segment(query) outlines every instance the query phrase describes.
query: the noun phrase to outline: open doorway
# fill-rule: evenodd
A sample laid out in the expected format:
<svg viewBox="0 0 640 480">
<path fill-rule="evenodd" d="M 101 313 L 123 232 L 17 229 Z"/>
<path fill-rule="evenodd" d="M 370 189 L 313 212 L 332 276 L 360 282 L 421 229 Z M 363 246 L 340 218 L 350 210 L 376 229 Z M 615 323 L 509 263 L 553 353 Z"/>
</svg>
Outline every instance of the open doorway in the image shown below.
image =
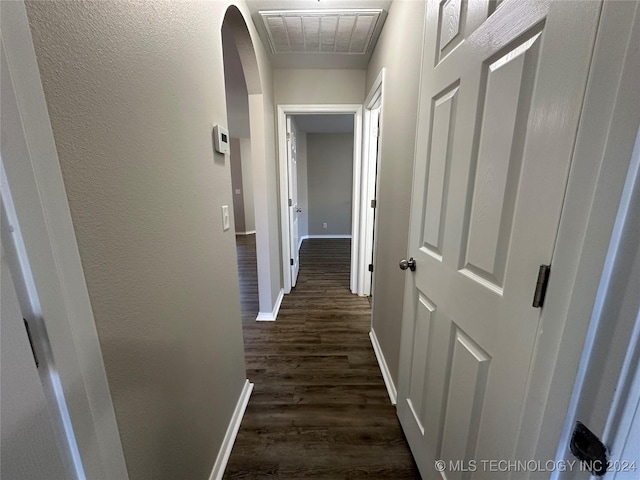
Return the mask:
<svg viewBox="0 0 640 480">
<path fill-rule="evenodd" d="M 233 216 L 235 228 L 240 295 L 241 316 L 243 323 L 255 321 L 259 311 L 259 303 L 255 217 L 253 187 L 253 175 L 251 153 L 251 140 L 248 91 L 240 57 L 236 44 L 228 26 L 223 25 L 222 30 L 226 105 L 227 103 L 227 118 L 230 141 L 230 166 L 233 197 Z"/>
<path fill-rule="evenodd" d="M 298 251 L 305 238 L 340 239 L 349 240 L 349 291 L 357 293 L 359 259 L 358 248 L 360 235 L 361 185 L 362 105 L 279 105 L 277 114 L 280 185 L 280 203 L 284 293 L 289 293 L 296 282 Z M 298 196 L 292 187 L 300 185 L 297 172 L 298 140 L 297 131 L 301 122 L 302 141 L 305 146 L 303 152 L 308 164 L 309 147 L 324 153 L 346 142 L 350 146 L 350 171 L 338 180 L 329 180 L 321 193 L 325 197 L 331 192 L 330 199 L 316 213 L 310 204 L 306 212 L 291 195 Z M 316 136 L 321 135 L 333 134 L 350 135 L 349 141 L 336 142 Z M 320 159 L 320 178 L 326 175 L 328 164 L 335 161 L 335 155 L 328 155 L 324 162 Z M 333 217 L 335 213 L 346 208 L 351 211 L 345 227 L 345 215 Z M 307 180 L 306 186 L 309 190 L 309 178 L 316 179 L 316 173 L 306 172 Z M 340 209 L 336 203 L 338 198 L 343 198 Z M 307 201 L 311 201 L 312 194 L 307 190 Z M 334 187 L 335 181 L 341 187 L 338 192 Z M 349 195 L 350 202 L 344 200 L 345 192 Z M 345 180 L 349 181 L 351 188 L 345 187 Z"/>
<path fill-rule="evenodd" d="M 295 287 L 300 266 L 300 249 L 313 243 L 316 249 L 328 249 L 341 252 L 341 257 L 347 259 L 340 274 L 344 274 L 345 289 L 350 287 L 350 263 L 353 217 L 353 172 L 355 143 L 353 114 L 299 114 L 286 116 L 287 152 L 290 262 L 291 286 Z"/>
</svg>

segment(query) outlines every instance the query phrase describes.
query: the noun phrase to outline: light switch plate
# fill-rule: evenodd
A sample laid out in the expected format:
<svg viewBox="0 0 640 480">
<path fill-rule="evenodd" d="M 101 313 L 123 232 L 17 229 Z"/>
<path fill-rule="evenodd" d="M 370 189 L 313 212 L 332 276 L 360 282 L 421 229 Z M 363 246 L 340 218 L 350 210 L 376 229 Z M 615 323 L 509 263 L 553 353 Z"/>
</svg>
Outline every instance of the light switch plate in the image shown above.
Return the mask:
<svg viewBox="0 0 640 480">
<path fill-rule="evenodd" d="M 228 205 L 224 205 L 221 207 L 222 211 L 223 231 L 229 230 L 230 226 L 229 209 Z"/>
</svg>

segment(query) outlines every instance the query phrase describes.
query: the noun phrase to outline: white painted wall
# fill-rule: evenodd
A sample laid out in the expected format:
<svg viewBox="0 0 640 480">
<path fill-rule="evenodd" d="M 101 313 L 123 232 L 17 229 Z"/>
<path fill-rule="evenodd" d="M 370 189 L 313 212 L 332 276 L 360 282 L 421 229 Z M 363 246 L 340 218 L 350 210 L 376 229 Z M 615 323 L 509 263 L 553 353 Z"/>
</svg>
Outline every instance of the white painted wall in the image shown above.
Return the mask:
<svg viewBox="0 0 640 480">
<path fill-rule="evenodd" d="M 230 1 L 192 3 L 172 2 L 147 4 L 119 3 L 27 2 L 27 8 L 45 94 L 76 235 L 129 474 L 132 479 L 208 478 L 244 384 L 245 374 L 233 230 L 222 231 L 220 206 L 232 202 L 229 161 L 212 150 L 211 125 L 227 123 L 220 28 Z M 256 47 L 263 94 L 252 94 L 263 117 L 255 123 L 264 142 L 255 173 L 260 176 L 266 214 L 267 259 L 279 260 L 272 71 L 250 19 L 248 27 Z M 268 285 L 279 291 L 281 283 L 279 270 L 274 270 Z M 239 9 L 249 18 L 244 1 L 238 0 Z M 267 291 L 272 302 L 278 294 Z"/>
<path fill-rule="evenodd" d="M 231 32 L 228 26 L 223 26 L 222 30 L 223 34 L 223 53 L 224 63 L 225 93 L 227 108 L 227 127 L 231 137 L 242 138 L 250 138 L 248 99 L 248 93 L 243 71 L 240 57 Z"/>
<path fill-rule="evenodd" d="M 308 190 L 307 145 L 307 133 L 298 129 L 297 140 L 297 160 L 298 204 L 302 211 L 299 214 L 298 218 L 299 238 L 309 235 L 309 209 Z"/>
<path fill-rule="evenodd" d="M 309 235 L 351 235 L 352 231 L 353 160 L 354 138 L 353 133 L 307 133 L 307 150 L 308 198 L 309 210 L 308 223 Z M 323 228 L 323 223 L 327 223 L 327 229 Z"/>
<path fill-rule="evenodd" d="M 276 105 L 287 104 L 355 104 L 362 103 L 365 96 L 365 84 L 366 70 L 338 69 L 274 69 L 274 88 Z"/>
<path fill-rule="evenodd" d="M 235 231 L 241 233 L 246 231 L 245 220 L 244 193 L 240 144 L 240 139 L 231 136 L 229 140 L 230 148 L 230 152 L 229 159 L 231 175 L 233 197 L 233 215 Z"/>
<path fill-rule="evenodd" d="M 393 380 L 397 385 L 400 342 L 400 335 L 405 279 L 405 273 L 398 268 L 398 261 L 407 256 L 409 218 L 415 141 L 424 16 L 424 2 L 408 0 L 395 0 L 392 4 L 382 32 L 367 69 L 366 88 L 368 93 L 382 68 L 386 68 L 384 82 L 381 127 L 379 173 L 379 189 L 377 193 L 377 228 L 375 234 L 377 238 L 377 251 L 374 259 L 375 281 L 373 292 L 374 304 L 372 324 Z"/>
<path fill-rule="evenodd" d="M 251 155 L 251 142 L 250 138 L 239 138 L 240 146 L 240 150 L 242 177 L 242 186 L 243 190 L 242 194 L 244 202 L 244 210 L 245 232 L 255 232 L 255 215 L 253 187 L 253 163 Z"/>
</svg>

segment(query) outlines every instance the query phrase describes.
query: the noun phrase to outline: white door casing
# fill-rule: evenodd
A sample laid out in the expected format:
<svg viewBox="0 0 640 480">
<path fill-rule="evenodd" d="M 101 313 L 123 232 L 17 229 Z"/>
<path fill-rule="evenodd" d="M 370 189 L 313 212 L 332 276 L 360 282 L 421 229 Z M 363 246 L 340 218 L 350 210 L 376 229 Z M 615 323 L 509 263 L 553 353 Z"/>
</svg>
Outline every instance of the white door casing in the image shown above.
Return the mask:
<svg viewBox="0 0 640 480">
<path fill-rule="evenodd" d="M 380 131 L 385 69 L 383 67 L 374 82 L 365 101 L 364 129 L 363 134 L 362 176 L 361 201 L 360 211 L 362 212 L 360 222 L 360 243 L 358 250 L 360 256 L 359 263 L 364 268 L 359 268 L 358 285 L 358 295 L 363 296 L 371 295 L 373 291 L 373 279 L 375 272 L 375 264 L 373 273 L 369 271 L 368 265 L 373 263 L 375 248 L 374 238 L 376 217 L 375 213 L 377 206 L 373 207 L 371 202 L 377 200 L 377 175 L 380 153 Z"/>
<path fill-rule="evenodd" d="M 408 255 L 415 257 L 417 270 L 407 276 L 400 357 L 398 414 L 423 478 L 508 478 L 509 472 L 484 471 L 481 464 L 475 473 L 447 470 L 453 463 L 484 459 L 509 460 L 514 456 L 530 366 L 542 311 L 531 306 L 539 265 L 551 263 L 600 8 L 599 2 L 505 1 L 501 3 L 451 0 L 427 4 Z M 436 472 L 434 461 L 444 459 L 445 472 Z"/>
<path fill-rule="evenodd" d="M 290 293 L 292 285 L 290 262 L 291 256 L 289 207 L 288 202 L 289 198 L 288 145 L 286 138 L 288 116 L 298 114 L 352 114 L 354 118 L 353 186 L 352 203 L 352 230 L 351 253 L 350 286 L 351 293 L 358 293 L 359 273 L 364 266 L 359 261 L 360 229 L 360 210 L 362 131 L 363 106 L 359 104 L 310 104 L 306 105 L 277 105 L 277 123 L 278 149 L 280 184 L 279 193 L 282 259 L 282 270 L 284 285 L 284 294 Z"/>
<path fill-rule="evenodd" d="M 597 326 L 591 347 L 589 368 L 580 393 L 582 397 L 581 408 L 574 418 L 586 422 L 588 427 L 593 428 L 592 421 L 597 422 L 599 428 L 606 417 L 601 437 L 608 450 L 608 458 L 611 464 L 605 480 L 632 480 L 640 477 L 640 245 L 640 134 L 639 130 L 626 184 L 610 248 L 610 255 L 602 282 L 602 299 L 595 304 L 594 319 Z M 640 28 L 636 28 L 636 42 L 640 36 Z M 595 432 L 600 436 L 600 428 Z"/>
<path fill-rule="evenodd" d="M 596 157 L 602 164 L 599 174 L 606 182 L 600 183 L 593 203 L 601 213 L 601 224 L 594 228 L 600 237 L 596 242 L 602 251 L 602 258 L 585 248 L 584 254 L 590 263 L 595 262 L 599 266 L 579 276 L 594 283 L 592 296 L 593 302 L 581 302 L 582 311 L 576 314 L 588 328 L 557 452 L 558 461 L 576 461 L 568 447 L 577 420 L 582 422 L 598 436 L 608 448 L 608 457 L 613 467 L 605 478 L 634 479 L 640 477 L 640 371 L 637 366 L 640 355 L 640 298 L 638 294 L 640 271 L 638 248 L 640 241 L 640 102 L 637 79 L 640 72 L 640 50 L 631 47 L 640 44 L 640 2 L 611 2 L 604 5 L 585 107 L 584 120 L 581 124 L 576 150 L 582 163 Z M 550 478 L 581 478 L 574 472 L 558 472 Z M 606 208 L 600 205 L 599 197 L 606 200 Z M 602 108 L 602 98 L 607 100 L 607 109 Z M 572 335 L 580 334 L 574 326 L 571 330 Z M 603 225 L 602 220 L 613 224 Z"/>
<path fill-rule="evenodd" d="M 43 358 L 39 357 L 39 367 L 37 368 L 25 325 L 24 314 L 20 307 L 11 272 L 5 258 L 6 241 L 3 235 L 0 251 L 1 255 L 0 288 L 0 338 L 1 342 L 0 377 L 1 381 L 0 416 L 1 423 L 0 428 L 0 477 L 5 478 L 48 478 L 55 480 L 77 478 L 73 469 L 71 455 L 63 439 L 56 428 L 55 407 L 48 399 L 40 379 L 38 368 L 47 368 Z M 2 210 L 4 226 L 8 226 L 4 206 Z M 34 326 L 30 323 L 30 332 Z"/>
<path fill-rule="evenodd" d="M 365 218 L 364 240 L 365 244 L 364 253 L 364 265 L 374 265 L 375 230 L 377 191 L 377 170 L 379 158 L 379 133 L 380 105 L 370 111 L 369 118 L 369 126 L 367 152 L 368 157 L 366 161 L 368 162 L 367 175 L 365 181 L 367 182 L 366 189 L 365 205 L 366 209 Z M 374 271 L 368 270 L 365 273 L 362 289 L 362 294 L 366 296 L 372 295 L 372 287 Z"/>
<path fill-rule="evenodd" d="M 291 116 L 287 116 L 287 153 L 289 204 L 289 231 L 290 235 L 289 239 L 290 243 L 291 265 L 291 286 L 295 287 L 299 271 L 299 233 L 298 222 L 299 212 L 297 188 L 298 177 L 297 176 L 297 142 L 296 144 L 297 131 L 295 123 Z"/>
</svg>

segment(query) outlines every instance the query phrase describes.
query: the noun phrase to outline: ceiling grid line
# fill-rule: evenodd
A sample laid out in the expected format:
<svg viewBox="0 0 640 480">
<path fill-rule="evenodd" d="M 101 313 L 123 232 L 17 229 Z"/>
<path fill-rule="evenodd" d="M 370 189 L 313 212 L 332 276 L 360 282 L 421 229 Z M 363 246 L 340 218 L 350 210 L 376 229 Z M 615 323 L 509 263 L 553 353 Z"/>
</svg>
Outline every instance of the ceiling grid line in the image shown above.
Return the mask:
<svg viewBox="0 0 640 480">
<path fill-rule="evenodd" d="M 353 23 L 353 24 L 349 41 L 349 45 L 348 50 L 351 51 L 354 37 L 355 32 L 358 21 L 359 16 L 357 14 Z"/>
<path fill-rule="evenodd" d="M 333 48 L 332 52 L 335 53 L 337 52 L 336 48 L 337 42 L 337 37 L 340 19 L 338 18 L 335 25 L 333 36 Z"/>
</svg>

